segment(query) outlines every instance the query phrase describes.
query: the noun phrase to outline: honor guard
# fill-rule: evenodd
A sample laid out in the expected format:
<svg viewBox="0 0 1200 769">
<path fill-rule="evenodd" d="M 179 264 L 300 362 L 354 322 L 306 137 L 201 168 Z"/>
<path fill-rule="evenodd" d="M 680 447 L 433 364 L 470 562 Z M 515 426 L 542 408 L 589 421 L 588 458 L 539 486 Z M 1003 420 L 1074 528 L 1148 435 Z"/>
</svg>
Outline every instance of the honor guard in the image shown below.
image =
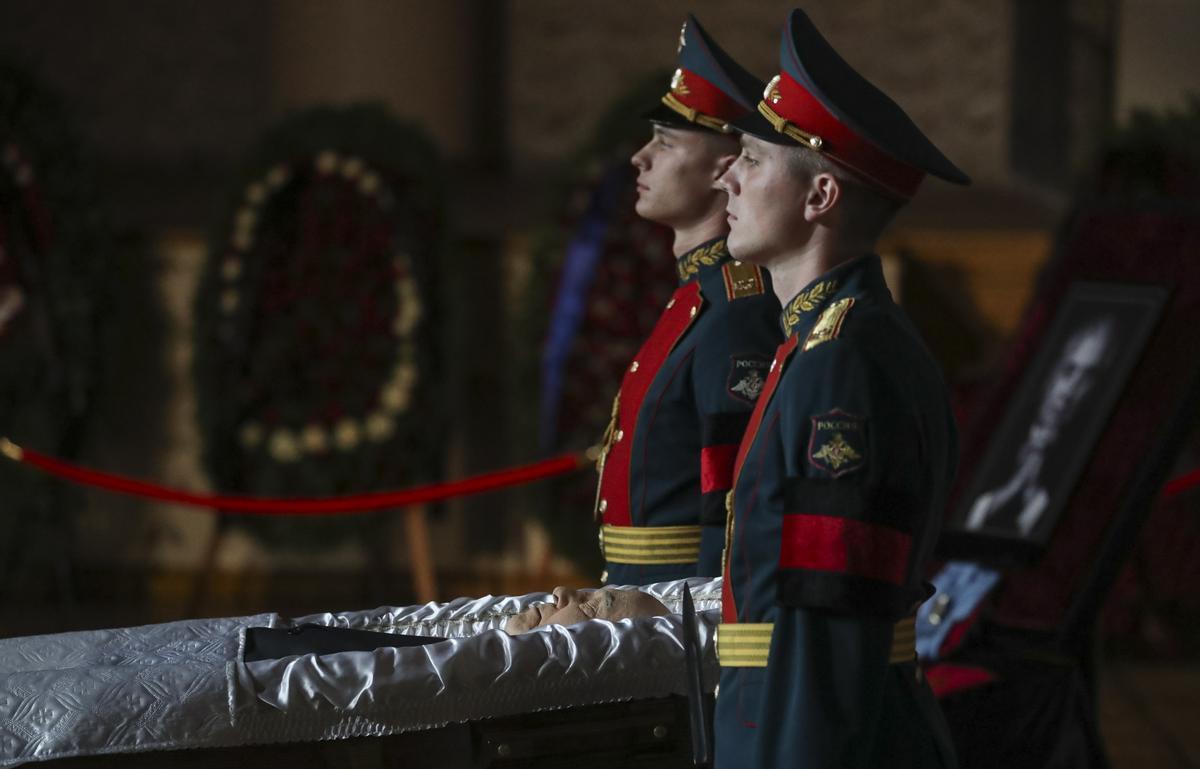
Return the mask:
<svg viewBox="0 0 1200 769">
<path fill-rule="evenodd" d="M 852 69 L 832 48 L 803 12 L 796 10 L 783 31 L 780 72 L 766 87 L 754 115 L 738 123 L 744 153 L 720 181 L 728 193 L 732 227 L 728 242 L 735 257 L 767 267 L 783 304 L 781 322 L 784 334 L 736 458 L 724 566 L 723 620 L 716 639 L 721 670 L 715 721 L 717 767 L 724 769 L 759 767 L 929 767 L 954 765 L 954 756 L 937 704 L 919 672 L 914 648 L 913 611 L 929 595 L 922 580 L 956 463 L 956 436 L 942 373 L 885 286 L 879 258 L 871 253 L 880 231 L 928 173 L 964 185 L 968 178 L 940 153 L 896 104 Z"/>
<path fill-rule="evenodd" d="M 690 14 L 681 32 L 677 68 L 662 102 L 647 114 L 655 135 L 631 160 L 638 171 L 638 214 L 674 229 L 679 284 L 650 335 L 625 371 L 597 462 L 599 479 L 596 503 L 608 584 L 637 585 L 692 576 L 719 575 L 725 523 L 724 497 L 731 486 L 733 458 L 750 414 L 766 378 L 771 355 L 781 338 L 777 323 L 778 303 L 762 268 L 731 260 L 726 244 L 725 194 L 712 186 L 740 151 L 730 123 L 751 113 L 763 85 L 725 53 Z"/>
</svg>

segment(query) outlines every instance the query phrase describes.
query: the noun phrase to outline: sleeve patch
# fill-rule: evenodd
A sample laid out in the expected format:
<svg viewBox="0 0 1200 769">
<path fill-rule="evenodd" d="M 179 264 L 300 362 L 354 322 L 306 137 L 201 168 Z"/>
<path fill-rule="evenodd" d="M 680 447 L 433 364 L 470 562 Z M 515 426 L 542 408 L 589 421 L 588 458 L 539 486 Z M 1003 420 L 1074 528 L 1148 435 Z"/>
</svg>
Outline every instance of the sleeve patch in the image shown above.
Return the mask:
<svg viewBox="0 0 1200 769">
<path fill-rule="evenodd" d="M 865 467 L 867 462 L 866 418 L 836 409 L 828 413 L 811 417 L 812 426 L 808 450 L 808 460 L 810 465 L 834 478 L 840 477 Z"/>
<path fill-rule="evenodd" d="M 756 402 L 763 389 L 771 364 L 770 357 L 761 355 L 749 354 L 731 356 L 731 364 L 730 373 L 727 380 L 727 391 L 730 396 L 738 400 L 752 404 Z"/>
</svg>

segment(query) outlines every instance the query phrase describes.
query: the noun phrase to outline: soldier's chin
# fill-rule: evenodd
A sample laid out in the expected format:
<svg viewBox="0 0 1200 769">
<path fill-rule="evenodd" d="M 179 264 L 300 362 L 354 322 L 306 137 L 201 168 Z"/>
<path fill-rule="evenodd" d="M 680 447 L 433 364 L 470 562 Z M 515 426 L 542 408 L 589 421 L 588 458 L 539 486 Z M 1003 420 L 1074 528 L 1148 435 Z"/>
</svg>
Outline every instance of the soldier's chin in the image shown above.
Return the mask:
<svg viewBox="0 0 1200 769">
<path fill-rule="evenodd" d="M 635 211 L 640 217 L 649 221 L 665 225 L 670 217 L 668 212 L 662 210 L 661 206 L 656 205 L 654 199 L 648 196 L 644 193 L 640 193 L 635 206 Z"/>
<path fill-rule="evenodd" d="M 738 261 L 757 263 L 757 258 L 758 251 L 745 229 L 734 225 L 731 229 L 726 242 L 731 256 Z"/>
</svg>

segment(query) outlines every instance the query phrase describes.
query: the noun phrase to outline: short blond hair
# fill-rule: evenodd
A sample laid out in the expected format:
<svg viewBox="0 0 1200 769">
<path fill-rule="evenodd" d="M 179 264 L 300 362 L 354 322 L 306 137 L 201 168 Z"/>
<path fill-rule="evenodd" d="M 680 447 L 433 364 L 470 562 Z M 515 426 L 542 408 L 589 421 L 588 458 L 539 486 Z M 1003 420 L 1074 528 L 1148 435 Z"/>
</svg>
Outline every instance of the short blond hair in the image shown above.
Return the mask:
<svg viewBox="0 0 1200 769">
<path fill-rule="evenodd" d="M 789 169 L 806 180 L 825 173 L 836 179 L 843 193 L 845 220 L 849 226 L 877 237 L 886 227 L 904 203 L 887 197 L 868 187 L 843 168 L 819 152 L 798 145 L 787 153 Z"/>
</svg>

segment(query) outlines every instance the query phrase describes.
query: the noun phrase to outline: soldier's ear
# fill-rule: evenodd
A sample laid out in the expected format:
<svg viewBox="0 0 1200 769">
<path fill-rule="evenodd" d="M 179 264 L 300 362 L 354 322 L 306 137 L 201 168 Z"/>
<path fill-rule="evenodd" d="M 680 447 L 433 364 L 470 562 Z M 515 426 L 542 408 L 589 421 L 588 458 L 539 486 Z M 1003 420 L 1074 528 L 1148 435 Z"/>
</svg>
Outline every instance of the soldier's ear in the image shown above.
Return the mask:
<svg viewBox="0 0 1200 769">
<path fill-rule="evenodd" d="M 803 212 L 806 221 L 813 222 L 824 219 L 829 215 L 840 200 L 843 193 L 842 183 L 832 174 L 824 172 L 813 175 L 810 181 L 803 202 Z"/>
</svg>

